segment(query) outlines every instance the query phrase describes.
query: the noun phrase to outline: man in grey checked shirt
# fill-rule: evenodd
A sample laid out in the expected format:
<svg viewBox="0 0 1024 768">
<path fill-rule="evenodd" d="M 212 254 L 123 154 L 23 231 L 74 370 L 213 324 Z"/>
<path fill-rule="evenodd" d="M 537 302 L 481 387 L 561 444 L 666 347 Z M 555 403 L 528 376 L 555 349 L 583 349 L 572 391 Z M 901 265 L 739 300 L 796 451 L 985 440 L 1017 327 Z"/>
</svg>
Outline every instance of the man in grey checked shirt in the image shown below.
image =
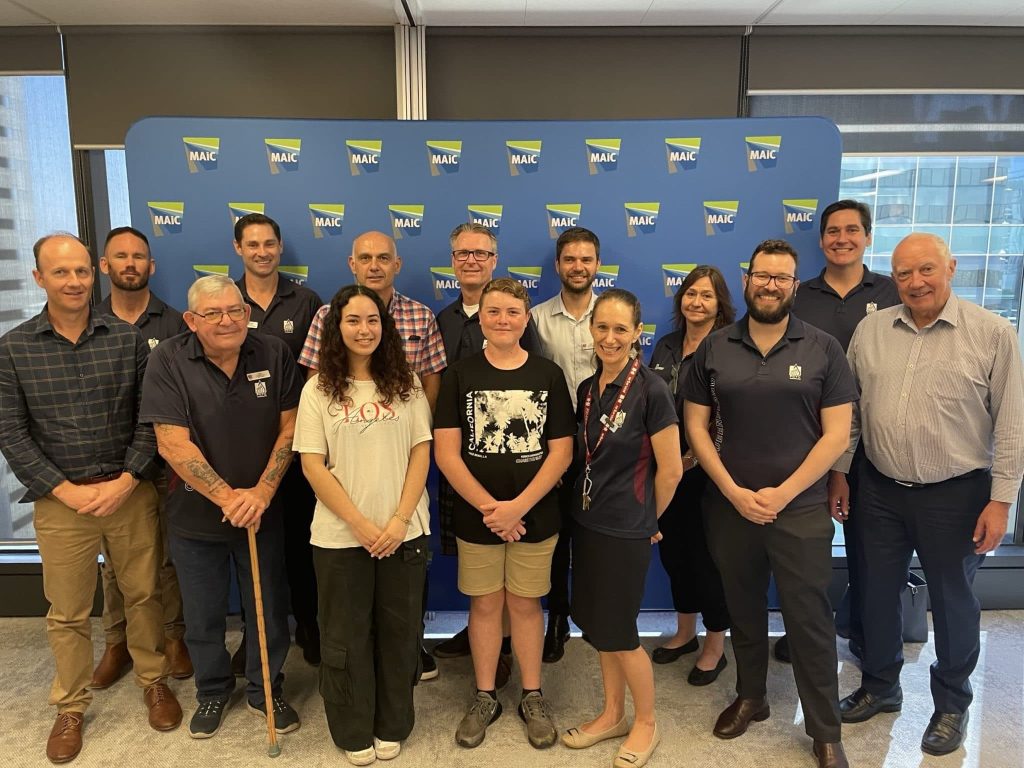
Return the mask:
<svg viewBox="0 0 1024 768">
<path fill-rule="evenodd" d="M 931 690 L 935 708 L 920 745 L 925 752 L 939 756 L 956 750 L 964 740 L 972 694 L 970 679 L 980 652 L 980 605 L 972 590 L 973 579 L 986 553 L 996 548 L 1006 532 L 1009 506 L 1016 500 L 1024 470 L 1024 377 L 1016 332 L 1008 321 L 951 293 L 956 262 L 939 236 L 917 232 L 901 240 L 892 254 L 892 271 L 903 304 L 870 314 L 858 325 L 847 353 L 862 394 L 854 419 L 851 444 L 830 478 L 830 505 L 848 510 L 846 475 L 858 435 L 863 439 L 867 461 L 860 468 L 858 505 L 850 514 L 860 515 L 858 556 L 863 577 L 865 642 L 861 686 L 839 705 L 844 723 L 862 722 L 881 712 L 899 712 L 902 702 L 899 674 L 903 665 L 900 598 L 912 553 L 916 551 L 930 587 L 937 661 L 931 665 Z"/>
</svg>

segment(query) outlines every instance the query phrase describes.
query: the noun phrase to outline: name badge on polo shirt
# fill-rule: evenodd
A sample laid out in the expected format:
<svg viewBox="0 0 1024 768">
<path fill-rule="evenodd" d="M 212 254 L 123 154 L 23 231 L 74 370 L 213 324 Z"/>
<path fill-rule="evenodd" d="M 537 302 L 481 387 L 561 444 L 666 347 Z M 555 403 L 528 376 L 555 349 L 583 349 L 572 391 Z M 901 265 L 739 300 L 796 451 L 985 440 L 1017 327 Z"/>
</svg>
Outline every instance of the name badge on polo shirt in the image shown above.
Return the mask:
<svg viewBox="0 0 1024 768">
<path fill-rule="evenodd" d="M 292 334 L 294 331 L 294 322 L 290 319 L 284 319 L 283 322 L 283 332 L 287 334 Z"/>
<path fill-rule="evenodd" d="M 800 381 L 802 380 L 802 370 L 801 366 L 797 364 L 789 365 L 789 380 Z"/>
<path fill-rule="evenodd" d="M 150 338 L 147 340 L 150 350 L 155 349 L 159 342 L 159 339 L 155 338 Z"/>
<path fill-rule="evenodd" d="M 269 370 L 261 370 L 263 371 L 251 372 L 246 374 L 247 380 L 252 381 L 257 381 L 270 378 L 270 374 Z"/>
<path fill-rule="evenodd" d="M 256 321 L 250 320 L 247 324 L 247 328 L 252 329 L 256 329 L 260 326 L 259 325 L 258 321 Z"/>
<path fill-rule="evenodd" d="M 605 425 L 612 433 L 617 432 L 619 428 L 621 428 L 624 423 L 626 416 L 626 411 L 620 410 L 615 416 L 614 420 L 609 421 L 608 415 L 604 414 L 600 417 L 600 422 Z"/>
<path fill-rule="evenodd" d="M 866 305 L 866 313 L 872 313 L 878 310 L 877 303 L 873 302 L 867 302 Z"/>
</svg>

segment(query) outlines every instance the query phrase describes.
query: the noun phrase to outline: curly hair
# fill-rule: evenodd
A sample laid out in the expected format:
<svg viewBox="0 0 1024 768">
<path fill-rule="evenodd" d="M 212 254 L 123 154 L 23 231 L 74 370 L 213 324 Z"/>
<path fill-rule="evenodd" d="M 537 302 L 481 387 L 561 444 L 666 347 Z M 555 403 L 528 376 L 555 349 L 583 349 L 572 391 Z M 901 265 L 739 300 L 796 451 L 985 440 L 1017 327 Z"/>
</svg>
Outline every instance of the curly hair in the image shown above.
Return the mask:
<svg viewBox="0 0 1024 768">
<path fill-rule="evenodd" d="M 370 356 L 370 373 L 384 405 L 390 405 L 396 397 L 403 401 L 409 400 L 415 387 L 413 375 L 408 363 L 394 320 L 380 298 L 374 291 L 359 285 L 350 285 L 340 289 L 331 300 L 330 308 L 324 322 L 320 351 L 320 365 L 317 388 L 340 404 L 352 404 L 348 393 L 350 370 L 349 352 L 343 341 L 340 328 L 344 308 L 356 296 L 364 296 L 372 300 L 380 313 L 381 323 L 381 341 Z"/>
</svg>

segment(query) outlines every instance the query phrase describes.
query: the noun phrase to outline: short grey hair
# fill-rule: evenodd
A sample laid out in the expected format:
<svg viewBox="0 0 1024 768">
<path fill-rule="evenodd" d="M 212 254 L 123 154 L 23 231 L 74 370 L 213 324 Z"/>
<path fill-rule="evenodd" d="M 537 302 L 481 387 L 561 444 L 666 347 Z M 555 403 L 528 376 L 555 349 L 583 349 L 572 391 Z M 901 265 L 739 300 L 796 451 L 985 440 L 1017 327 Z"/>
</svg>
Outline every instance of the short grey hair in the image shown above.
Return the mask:
<svg viewBox="0 0 1024 768">
<path fill-rule="evenodd" d="M 937 253 L 942 259 L 944 264 L 948 264 L 953 258 L 951 251 L 947 242 L 940 236 L 936 234 L 925 232 L 913 232 L 902 239 L 893 250 L 891 261 L 891 266 L 895 268 L 894 260 L 896 251 L 901 245 L 909 241 L 918 240 L 924 240 L 929 242 L 934 246 Z"/>
<path fill-rule="evenodd" d="M 195 313 L 202 298 L 219 295 L 226 291 L 232 291 L 241 303 L 243 299 L 240 290 L 233 280 L 227 275 L 207 275 L 197 279 L 189 288 L 187 296 L 188 310 Z"/>
<path fill-rule="evenodd" d="M 482 234 L 490 238 L 492 247 L 496 252 L 497 248 L 497 237 L 491 229 L 481 224 L 474 222 L 464 222 L 455 227 L 450 235 L 450 245 L 454 249 L 456 239 L 463 233 Z"/>
</svg>

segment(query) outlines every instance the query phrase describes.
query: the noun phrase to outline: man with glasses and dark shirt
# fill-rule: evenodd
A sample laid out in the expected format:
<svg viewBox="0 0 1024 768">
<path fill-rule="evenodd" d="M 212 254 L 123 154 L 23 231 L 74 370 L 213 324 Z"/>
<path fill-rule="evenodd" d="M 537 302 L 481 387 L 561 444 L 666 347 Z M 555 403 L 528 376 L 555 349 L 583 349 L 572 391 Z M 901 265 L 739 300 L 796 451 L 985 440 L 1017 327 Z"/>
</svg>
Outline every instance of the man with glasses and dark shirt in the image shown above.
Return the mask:
<svg viewBox="0 0 1024 768">
<path fill-rule="evenodd" d="M 155 446 L 152 428 L 139 422 L 137 416 L 149 349 L 138 329 L 90 309 L 94 271 L 87 248 L 70 233 L 42 237 L 34 246 L 36 283 L 46 292 L 47 302 L 41 313 L 0 338 L 0 448 L 16 476 L 28 489 L 21 502 L 35 502 L 34 526 L 42 564 L 46 597 L 50 604 L 46 630 L 57 668 L 49 699 L 59 712 L 46 746 L 47 757 L 56 764 L 73 760 L 81 751 L 84 714 L 92 699 L 89 687 L 93 663 L 90 616 L 95 590 L 97 560 L 102 545 L 112 559 L 125 600 L 127 646 L 148 708 L 150 725 L 157 730 L 172 730 L 181 723 L 181 709 L 165 681 L 167 666 L 157 572 L 160 562 L 157 492 L 146 476 L 152 469 Z"/>
<path fill-rule="evenodd" d="M 170 547 L 181 587 L 186 623 L 186 641 L 194 663 L 198 706 L 188 726 L 192 738 L 209 738 L 218 731 L 235 685 L 225 641 L 231 561 L 238 574 L 246 624 L 248 709 L 264 717 L 272 705 L 276 730 L 282 734 L 299 728 L 299 716 L 283 697 L 283 667 L 289 646 L 281 501 L 275 494 L 293 458 L 291 446 L 302 379 L 286 344 L 267 334 L 248 334 L 249 309 L 236 285 L 227 276 L 211 275 L 198 279 L 189 290 L 185 319 L 191 331 L 161 344 L 154 350 L 146 373 L 140 420 L 154 425 L 160 453 L 174 471 L 167 504 Z M 272 701 L 266 702 L 263 686 L 247 527 L 256 529 Z"/>
<path fill-rule="evenodd" d="M 180 312 L 166 304 L 149 289 L 149 280 L 156 268 L 146 235 L 130 226 L 112 229 L 106 237 L 104 252 L 99 261 L 100 270 L 110 279 L 110 294 L 96 308 L 97 312 L 116 317 L 139 328 L 151 350 L 160 342 L 188 330 Z M 164 465 L 158 458 L 154 482 L 160 497 L 160 529 L 163 554 L 159 574 L 164 621 L 165 649 L 172 677 L 185 680 L 194 673 L 184 640 L 184 623 L 179 586 L 167 543 L 165 513 L 167 484 Z M 105 652 L 93 673 L 90 689 L 104 689 L 116 682 L 131 668 L 132 660 L 128 652 L 125 628 L 124 598 L 118 585 L 112 561 L 105 553 L 102 574 L 104 604 L 102 621 L 106 638 Z"/>
<path fill-rule="evenodd" d="M 313 318 L 322 304 L 320 297 L 312 290 L 279 274 L 278 270 L 284 248 L 280 227 L 273 218 L 254 212 L 235 221 L 233 245 L 243 264 L 244 274 L 236 283 L 250 311 L 248 326 L 250 330 L 275 336 L 285 342 L 297 362 Z M 285 557 L 292 613 L 296 619 L 295 640 L 307 662 L 316 665 L 320 663 L 320 637 L 317 619 L 317 589 L 310 542 L 310 530 L 316 499 L 297 462 L 293 463 L 282 482 L 279 494 L 289 509 L 284 517 Z M 247 644 L 244 639 L 232 660 L 237 675 L 244 674 Z"/>
<path fill-rule="evenodd" d="M 710 334 L 697 349 L 685 385 L 684 421 L 691 448 L 712 481 L 703 501 L 709 547 L 721 575 L 730 617 L 737 668 L 737 699 L 720 714 L 713 731 L 718 738 L 729 739 L 744 735 L 750 723 L 770 717 L 767 695 L 768 648 L 766 591 L 773 573 L 794 651 L 794 675 L 818 768 L 849 768 L 841 740 L 834 620 L 827 592 L 832 573 L 831 544 L 834 530 L 827 506 L 826 473 L 847 447 L 856 388 L 841 347 L 835 339 L 790 314 L 797 283 L 797 252 L 784 240 L 767 240 L 756 246 L 743 282 L 748 314 L 739 321 Z"/>
<path fill-rule="evenodd" d="M 896 286 L 889 276 L 872 272 L 864 264 L 865 249 L 872 244 L 872 223 L 870 210 L 864 203 L 847 199 L 832 203 L 823 210 L 820 219 L 820 246 L 827 262 L 820 275 L 802 283 L 795 298 L 793 312 L 804 321 L 832 335 L 847 350 L 857 324 L 869 314 L 900 303 Z M 848 638 L 851 651 L 858 658 L 862 656 L 863 636 L 860 602 L 860 583 L 857 562 L 855 528 L 858 516 L 847 514 L 848 510 L 832 508 L 833 519 L 843 524 L 849 586 L 836 613 L 837 634 Z M 774 653 L 780 661 L 790 662 L 788 638 L 784 636 L 776 642 Z M 862 448 L 855 459 L 858 464 L 863 455 Z"/>
</svg>

